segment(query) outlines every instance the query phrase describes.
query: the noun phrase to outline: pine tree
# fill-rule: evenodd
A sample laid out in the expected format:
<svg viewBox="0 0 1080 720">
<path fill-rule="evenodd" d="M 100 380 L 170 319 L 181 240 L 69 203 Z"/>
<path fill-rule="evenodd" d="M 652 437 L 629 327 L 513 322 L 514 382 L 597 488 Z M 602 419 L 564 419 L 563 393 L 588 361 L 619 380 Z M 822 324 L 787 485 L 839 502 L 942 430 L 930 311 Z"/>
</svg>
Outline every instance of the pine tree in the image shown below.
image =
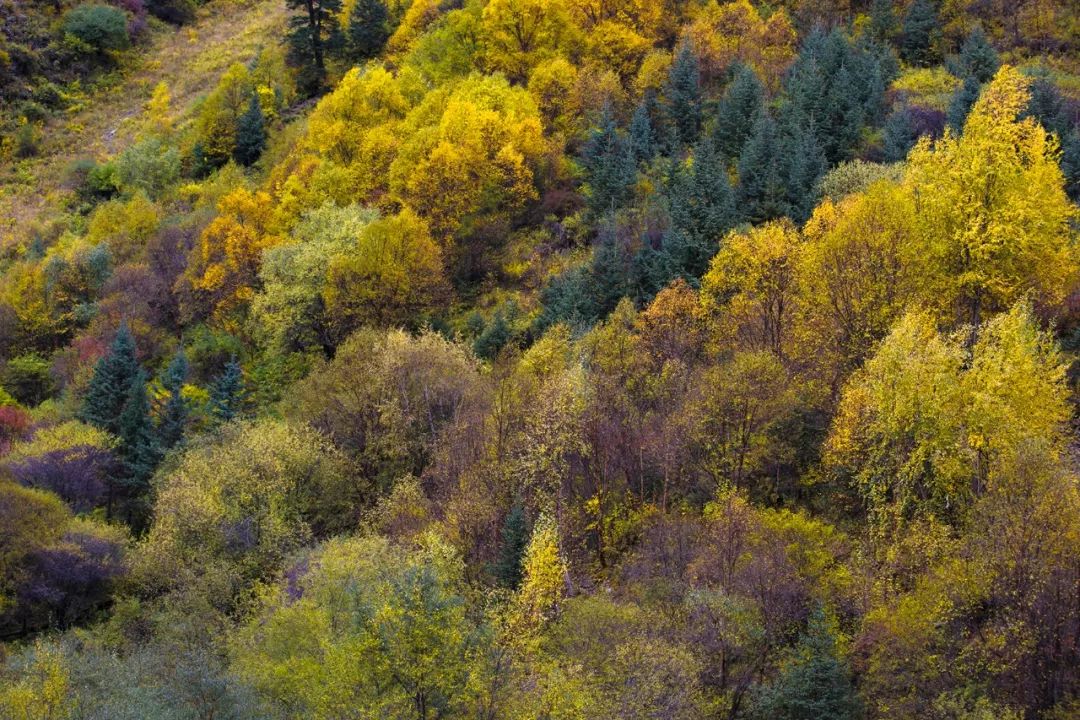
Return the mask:
<svg viewBox="0 0 1080 720">
<path fill-rule="evenodd" d="M 668 122 L 672 130 L 673 152 L 695 142 L 699 134 L 702 121 L 700 74 L 698 58 L 689 42 L 683 42 L 669 72 L 664 91 Z"/>
<path fill-rule="evenodd" d="M 832 79 L 827 97 L 825 121 L 821 132 L 815 133 L 821 142 L 823 150 L 830 164 L 835 164 L 848 158 L 859 141 L 865 115 L 865 102 L 861 101 L 862 96 L 856 78 L 850 73 L 845 65 L 841 65 Z"/>
<path fill-rule="evenodd" d="M 962 85 L 953 93 L 947 112 L 947 123 L 957 133 L 962 132 L 964 124 L 981 93 L 981 84 L 975 76 L 968 76 Z"/>
<path fill-rule="evenodd" d="M 1062 150 L 1060 164 L 1065 180 L 1065 190 L 1074 202 L 1080 202 L 1080 129 L 1074 129 L 1061 139 L 1061 146 Z"/>
<path fill-rule="evenodd" d="M 752 69 L 742 64 L 735 74 L 719 103 L 712 131 L 713 140 L 717 148 L 728 157 L 738 158 L 758 118 L 764 110 L 764 88 Z"/>
<path fill-rule="evenodd" d="M 162 384 L 168 394 L 158 422 L 158 439 L 162 450 L 168 450 L 182 444 L 187 425 L 188 413 L 187 402 L 181 393 L 189 370 L 188 362 L 181 349 L 173 359 L 162 377 Z"/>
<path fill-rule="evenodd" d="M 874 39 L 882 43 L 889 42 L 895 35 L 897 22 L 894 7 L 894 0 L 873 0 L 870 10 L 870 25 L 869 32 Z"/>
<path fill-rule="evenodd" d="M 250 166 L 257 161 L 266 147 L 267 139 L 265 120 L 257 94 L 252 94 L 247 111 L 238 120 L 233 154 L 235 161 L 244 166 Z"/>
<path fill-rule="evenodd" d="M 899 162 L 905 160 L 908 153 L 918 140 L 918 130 L 914 122 L 910 108 L 905 106 L 899 109 L 889 116 L 884 126 L 883 135 L 883 157 L 886 162 Z"/>
<path fill-rule="evenodd" d="M 583 150 L 583 163 L 587 171 L 589 190 L 589 206 L 595 215 L 602 215 L 627 205 L 632 200 L 637 171 L 635 160 L 628 144 L 618 131 L 609 106 L 605 105 L 599 127 L 593 131 Z"/>
<path fill-rule="evenodd" d="M 796 126 L 787 128 L 784 139 L 783 157 L 786 163 L 786 197 L 787 214 L 794 220 L 801 223 L 808 220 L 818 200 L 818 182 L 825 173 L 828 166 L 824 153 L 814 134 L 807 129 Z"/>
<path fill-rule="evenodd" d="M 765 112 L 755 125 L 754 131 L 744 148 L 738 163 L 739 182 L 736 193 L 737 207 L 745 219 L 755 224 L 783 216 L 787 210 L 787 191 L 782 160 L 782 150 L 775 121 Z"/>
<path fill-rule="evenodd" d="M 651 108 L 652 94 L 648 92 L 635 109 L 629 128 L 629 140 L 631 151 L 638 162 L 647 162 L 653 159 L 657 152 L 657 137 L 653 126 Z"/>
<path fill-rule="evenodd" d="M 127 324 L 122 323 L 108 353 L 98 361 L 92 378 L 89 385 L 78 417 L 84 421 L 115 435 L 119 435 L 120 421 L 132 382 L 140 371 L 134 339 Z"/>
<path fill-rule="evenodd" d="M 132 380 L 128 389 L 126 401 L 119 420 L 120 455 L 124 470 L 124 484 L 126 488 L 127 520 L 136 528 L 140 527 L 145 517 L 146 505 L 145 501 L 150 479 L 160 459 L 160 452 L 150 416 L 150 405 L 146 389 L 146 376 L 140 369 Z"/>
<path fill-rule="evenodd" d="M 522 561 L 530 536 L 524 509 L 520 501 L 515 501 L 505 519 L 501 534 L 501 540 L 498 559 L 493 568 L 496 579 L 503 586 L 510 589 L 517 589 L 522 579 Z"/>
<path fill-rule="evenodd" d="M 350 13 L 348 24 L 348 46 L 351 57 L 355 60 L 363 61 L 376 57 L 382 49 L 390 36 L 389 13 L 385 4 L 380 0 L 357 0 Z"/>
<path fill-rule="evenodd" d="M 339 42 L 340 30 L 337 19 L 341 9 L 341 0 L 286 0 L 286 7 L 293 13 L 289 20 L 288 39 L 290 60 L 299 67 L 298 84 L 303 91 L 310 95 L 317 94 L 323 86 L 326 75 L 325 59 L 328 51 Z"/>
<path fill-rule="evenodd" d="M 628 283 L 629 275 L 626 254 L 617 237 L 617 233 L 613 223 L 609 222 L 601 228 L 600 240 L 595 249 L 587 279 L 588 289 L 596 319 L 603 318 L 617 306 L 620 300 L 628 294 Z"/>
<path fill-rule="evenodd" d="M 850 673 L 838 651 L 834 634 L 822 610 L 817 610 L 810 619 L 808 628 L 792 661 L 783 668 L 779 677 L 760 692 L 754 705 L 753 717 L 763 720 L 855 720 L 860 715 L 860 704 Z"/>
<path fill-rule="evenodd" d="M 1000 64 L 997 53 L 990 44 L 980 25 L 976 26 L 966 39 L 961 48 L 958 60 L 959 66 L 963 77 L 973 76 L 981 83 L 988 82 L 995 74 Z"/>
<path fill-rule="evenodd" d="M 246 396 L 242 368 L 234 356 L 226 365 L 222 373 L 215 379 L 210 390 L 210 412 L 218 422 L 228 422 L 241 415 L 245 406 Z"/>
<path fill-rule="evenodd" d="M 681 269 L 690 276 L 698 277 L 705 272 L 721 238 L 737 223 L 734 198 L 723 157 L 706 138 L 694 146 L 690 168 L 677 166 L 669 186 L 668 197 L 673 227 L 686 235 L 690 243 L 681 262 Z"/>
<path fill-rule="evenodd" d="M 661 247 L 657 250 L 650 241 L 646 240 L 632 259 L 629 281 L 629 291 L 638 307 L 647 306 L 657 294 L 676 277 L 682 274 L 668 251 L 671 244 L 670 236 L 678 231 L 669 230 L 661 242 Z M 681 248 L 686 243 L 681 240 L 673 243 Z"/>
<path fill-rule="evenodd" d="M 926 67 L 935 64 L 938 58 L 936 47 L 940 39 L 940 26 L 933 0 L 916 0 L 909 9 L 904 19 L 900 49 L 903 59 L 913 65 Z"/>
</svg>

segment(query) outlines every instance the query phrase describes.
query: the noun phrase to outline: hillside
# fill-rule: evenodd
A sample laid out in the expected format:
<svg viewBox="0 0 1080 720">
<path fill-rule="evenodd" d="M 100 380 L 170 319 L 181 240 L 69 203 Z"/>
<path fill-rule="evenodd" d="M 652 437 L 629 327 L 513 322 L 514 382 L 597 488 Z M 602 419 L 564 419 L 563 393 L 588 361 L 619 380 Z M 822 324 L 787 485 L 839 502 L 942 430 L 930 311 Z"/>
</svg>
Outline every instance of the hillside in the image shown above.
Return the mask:
<svg viewBox="0 0 1080 720">
<path fill-rule="evenodd" d="M 1080 369 L 1080 8 L 1058 0 L 0 0 L 0 720 L 457 720 L 1070 720 L 1080 717 L 1080 476 L 1076 418 Z"/>
</svg>

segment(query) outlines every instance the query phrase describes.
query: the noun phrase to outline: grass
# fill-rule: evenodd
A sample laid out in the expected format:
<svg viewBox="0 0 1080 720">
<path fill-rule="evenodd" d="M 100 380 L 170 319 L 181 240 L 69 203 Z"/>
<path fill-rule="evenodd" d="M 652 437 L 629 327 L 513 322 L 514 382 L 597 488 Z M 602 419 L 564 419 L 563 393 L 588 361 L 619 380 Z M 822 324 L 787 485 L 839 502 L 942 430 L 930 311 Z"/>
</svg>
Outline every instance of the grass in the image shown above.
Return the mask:
<svg viewBox="0 0 1080 720">
<path fill-rule="evenodd" d="M 171 107 L 174 121 L 182 124 L 200 98 L 215 85 L 219 77 L 231 63 L 250 61 L 269 40 L 282 37 L 286 16 L 283 0 L 216 0 L 202 8 L 196 21 L 189 26 L 158 31 L 148 48 L 138 50 L 127 66 L 101 84 L 72 113 L 46 122 L 38 155 L 0 170 L 0 248 L 8 248 L 24 239 L 27 231 L 63 210 L 72 193 L 62 187 L 66 169 L 75 159 L 91 157 L 101 160 L 118 153 L 132 142 L 145 104 L 159 80 L 167 81 L 172 98 Z"/>
</svg>

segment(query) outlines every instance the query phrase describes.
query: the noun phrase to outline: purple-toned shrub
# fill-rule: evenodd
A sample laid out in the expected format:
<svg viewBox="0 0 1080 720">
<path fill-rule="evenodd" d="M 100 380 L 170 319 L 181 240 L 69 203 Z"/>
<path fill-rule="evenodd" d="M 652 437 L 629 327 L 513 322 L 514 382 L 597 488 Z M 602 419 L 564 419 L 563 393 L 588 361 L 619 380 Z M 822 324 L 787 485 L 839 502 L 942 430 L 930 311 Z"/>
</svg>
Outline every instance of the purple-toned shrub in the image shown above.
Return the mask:
<svg viewBox="0 0 1080 720">
<path fill-rule="evenodd" d="M 119 470 L 116 459 L 109 450 L 83 445 L 52 451 L 11 464 L 7 466 L 13 478 L 22 485 L 49 490 L 57 494 L 69 504 L 75 512 L 86 512 L 102 504 L 105 497 L 107 478 Z"/>
</svg>

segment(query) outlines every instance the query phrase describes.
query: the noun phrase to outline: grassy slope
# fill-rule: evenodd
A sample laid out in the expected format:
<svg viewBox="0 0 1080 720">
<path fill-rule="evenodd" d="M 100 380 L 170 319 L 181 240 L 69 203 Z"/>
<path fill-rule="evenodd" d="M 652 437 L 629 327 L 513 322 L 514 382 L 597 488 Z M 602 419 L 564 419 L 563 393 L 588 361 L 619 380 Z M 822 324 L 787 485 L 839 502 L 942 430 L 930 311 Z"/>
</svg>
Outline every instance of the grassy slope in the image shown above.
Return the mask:
<svg viewBox="0 0 1080 720">
<path fill-rule="evenodd" d="M 172 110 L 176 119 L 184 118 L 197 100 L 214 86 L 222 72 L 234 62 L 247 62 L 269 38 L 281 38 L 286 16 L 283 0 L 220 0 L 203 7 L 195 24 L 158 33 L 124 74 L 120 81 L 90 99 L 83 109 L 67 117 L 53 119 L 45 128 L 41 154 L 0 172 L 0 249 L 24 238 L 26 229 L 49 216 L 49 212 L 66 202 L 70 192 L 62 187 L 65 170 L 72 160 L 83 157 L 102 159 L 123 149 L 131 142 L 143 107 L 158 81 L 167 81 L 172 97 Z"/>
</svg>

